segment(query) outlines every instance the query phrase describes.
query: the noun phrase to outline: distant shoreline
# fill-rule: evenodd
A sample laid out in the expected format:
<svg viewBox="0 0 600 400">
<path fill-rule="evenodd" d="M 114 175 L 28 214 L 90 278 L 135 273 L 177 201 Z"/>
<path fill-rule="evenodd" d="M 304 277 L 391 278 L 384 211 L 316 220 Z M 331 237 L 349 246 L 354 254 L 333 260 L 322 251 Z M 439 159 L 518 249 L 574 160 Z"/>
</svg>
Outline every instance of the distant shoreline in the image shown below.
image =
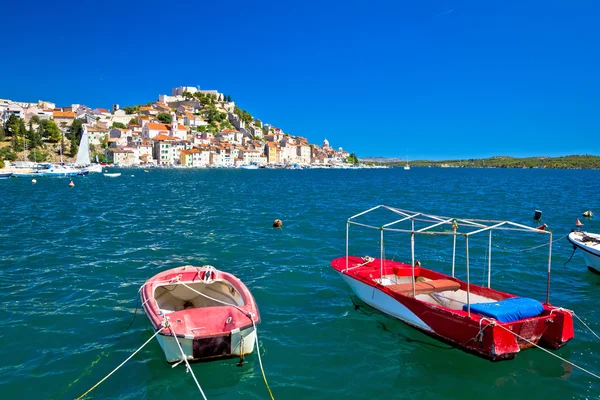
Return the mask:
<svg viewBox="0 0 600 400">
<path fill-rule="evenodd" d="M 499 168 L 535 168 L 558 169 L 600 169 L 600 156 L 586 155 L 568 155 L 570 156 L 552 157 L 528 157 L 520 158 L 504 156 L 500 156 L 478 159 L 467 159 L 435 161 L 427 160 L 419 160 L 409 161 L 410 166 L 442 167 Z M 392 166 L 398 166 L 405 165 L 408 161 L 398 158 L 370 157 L 360 158 L 361 162 Z"/>
</svg>

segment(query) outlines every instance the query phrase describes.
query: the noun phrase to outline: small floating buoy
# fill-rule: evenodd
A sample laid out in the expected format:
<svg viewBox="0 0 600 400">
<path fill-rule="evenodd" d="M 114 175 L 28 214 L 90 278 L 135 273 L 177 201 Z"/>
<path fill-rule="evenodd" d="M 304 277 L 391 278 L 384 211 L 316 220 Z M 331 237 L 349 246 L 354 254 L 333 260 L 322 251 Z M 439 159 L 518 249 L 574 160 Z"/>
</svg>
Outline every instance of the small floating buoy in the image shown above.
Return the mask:
<svg viewBox="0 0 600 400">
<path fill-rule="evenodd" d="M 132 174 L 131 177 L 132 177 L 136 176 Z"/>
<path fill-rule="evenodd" d="M 581 215 L 584 217 L 593 217 L 593 213 L 589 210 L 587 211 L 586 211 Z"/>
<path fill-rule="evenodd" d="M 37 182 L 37 180 L 36 179 L 32 179 L 31 183 L 32 181 L 32 184 L 36 184 Z"/>
<path fill-rule="evenodd" d="M 279 219 L 275 219 L 277 220 L 274 220 L 273 224 L 273 228 L 281 228 L 282 226 L 282 221 Z"/>
<path fill-rule="evenodd" d="M 541 230 L 546 230 L 547 226 L 548 228 L 547 224 L 543 223 L 545 224 L 543 224 L 539 226 L 535 228 Z"/>
<path fill-rule="evenodd" d="M 150 172 L 148 170 L 144 170 L 145 174 L 146 173 Z"/>
<path fill-rule="evenodd" d="M 580 227 L 584 225 L 578 218 L 575 225 L 578 227 Z"/>
<path fill-rule="evenodd" d="M 75 185 L 73 181 L 71 180 L 69 184 L 67 185 L 70 187 L 74 187 Z"/>
<path fill-rule="evenodd" d="M 542 215 L 542 211 L 538 210 L 535 210 L 534 214 L 533 219 L 537 221 L 541 220 Z"/>
</svg>

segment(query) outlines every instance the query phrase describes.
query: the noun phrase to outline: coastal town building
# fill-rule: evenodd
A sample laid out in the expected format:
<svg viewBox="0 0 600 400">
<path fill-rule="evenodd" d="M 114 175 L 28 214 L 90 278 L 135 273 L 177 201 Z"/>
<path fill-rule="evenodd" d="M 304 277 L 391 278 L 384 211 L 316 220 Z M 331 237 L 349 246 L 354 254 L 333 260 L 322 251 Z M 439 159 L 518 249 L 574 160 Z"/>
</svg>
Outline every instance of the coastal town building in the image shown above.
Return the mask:
<svg viewBox="0 0 600 400">
<path fill-rule="evenodd" d="M 181 86 L 172 90 L 169 96 L 161 95 L 157 101 L 138 106 L 121 108 L 115 103 L 109 109 L 100 107 L 93 108 L 80 104 L 72 104 L 58 109 L 54 103 L 40 100 L 36 103 L 17 102 L 10 100 L 0 100 L 0 123 L 4 123 L 11 115 L 32 122 L 35 130 L 39 121 L 53 119 L 66 138 L 76 118 L 85 124 L 90 146 L 95 148 L 94 152 L 107 161 L 120 165 L 156 164 L 166 166 L 181 166 L 197 168 L 214 167 L 229 167 L 245 165 L 272 166 L 291 166 L 316 164 L 323 165 L 333 165 L 343 163 L 349 154 L 341 148 L 334 150 L 326 138 L 321 146 L 310 144 L 306 138 L 285 133 L 282 129 L 256 119 L 250 119 L 222 94 L 215 90 L 201 90 L 197 87 Z M 170 115 L 170 123 L 165 123 L 167 119 L 164 114 Z"/>
</svg>

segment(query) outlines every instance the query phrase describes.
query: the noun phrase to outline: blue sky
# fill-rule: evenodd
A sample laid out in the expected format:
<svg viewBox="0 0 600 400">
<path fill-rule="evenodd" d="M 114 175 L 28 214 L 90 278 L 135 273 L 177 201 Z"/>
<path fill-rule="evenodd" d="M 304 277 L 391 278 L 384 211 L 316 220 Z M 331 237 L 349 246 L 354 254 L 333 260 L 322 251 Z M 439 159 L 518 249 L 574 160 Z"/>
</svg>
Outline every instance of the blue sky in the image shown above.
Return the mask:
<svg viewBox="0 0 600 400">
<path fill-rule="evenodd" d="M 112 104 L 131 105 L 151 101 L 176 86 L 187 85 L 223 91 L 254 116 L 317 144 L 326 137 L 334 147 L 342 147 L 360 156 L 382 156 L 421 159 L 479 158 L 497 155 L 526 156 L 539 155 L 600 154 L 597 138 L 600 132 L 600 2 L 443 0 L 395 1 L 335 1 L 270 2 L 262 1 L 102 2 L 50 2 L 34 0 L 26 3 L 6 2 L 0 8 L 2 55 L 0 66 L 0 97 L 20 101 L 50 100 L 60 106 L 75 103 L 108 108 Z"/>
</svg>

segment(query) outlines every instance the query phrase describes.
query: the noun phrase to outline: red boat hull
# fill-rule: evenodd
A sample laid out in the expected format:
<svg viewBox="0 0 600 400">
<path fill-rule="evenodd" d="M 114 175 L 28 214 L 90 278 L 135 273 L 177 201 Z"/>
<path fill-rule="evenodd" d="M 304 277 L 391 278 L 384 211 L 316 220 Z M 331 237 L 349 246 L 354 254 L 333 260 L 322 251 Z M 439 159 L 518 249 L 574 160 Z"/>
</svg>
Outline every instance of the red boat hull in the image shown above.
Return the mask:
<svg viewBox="0 0 600 400">
<path fill-rule="evenodd" d="M 572 316 L 569 311 L 554 307 L 549 304 L 542 304 L 544 309 L 541 315 L 512 322 L 501 322 L 473 313 L 422 300 L 412 296 L 412 292 L 394 290 L 396 285 L 383 285 L 375 280 L 381 280 L 381 264 L 379 259 L 365 260 L 359 257 L 348 257 L 348 271 L 346 257 L 342 257 L 332 261 L 331 265 L 351 287 L 361 300 L 382 311 L 393 316 L 431 336 L 460 348 L 466 351 L 494 361 L 514 358 L 519 351 L 535 344 L 553 349 L 561 347 L 574 337 Z M 467 283 L 429 269 L 415 267 L 415 277 L 423 277 L 434 282 L 442 281 L 463 291 L 467 291 Z M 410 265 L 386 260 L 383 266 L 383 277 L 394 275 L 411 278 L 413 269 Z M 515 297 L 514 295 L 470 284 L 470 293 L 497 301 Z"/>
</svg>

